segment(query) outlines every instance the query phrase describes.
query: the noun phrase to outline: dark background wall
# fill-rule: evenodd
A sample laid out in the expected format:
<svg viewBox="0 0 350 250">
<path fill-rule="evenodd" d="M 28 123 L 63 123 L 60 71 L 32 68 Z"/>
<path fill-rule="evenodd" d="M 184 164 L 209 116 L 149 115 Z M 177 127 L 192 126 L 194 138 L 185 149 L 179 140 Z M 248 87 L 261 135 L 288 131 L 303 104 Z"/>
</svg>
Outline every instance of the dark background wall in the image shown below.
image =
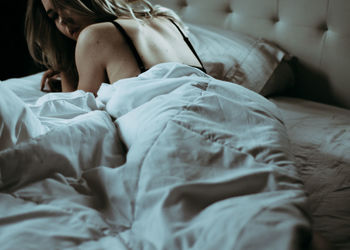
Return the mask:
<svg viewBox="0 0 350 250">
<path fill-rule="evenodd" d="M 0 76 L 2 81 L 3 80 L 14 77 L 20 77 L 35 73 L 41 70 L 32 60 L 27 49 L 24 33 L 24 23 L 27 0 L 8 0 L 6 1 L 1 1 L 1 50 L 1 72 Z"/>
</svg>

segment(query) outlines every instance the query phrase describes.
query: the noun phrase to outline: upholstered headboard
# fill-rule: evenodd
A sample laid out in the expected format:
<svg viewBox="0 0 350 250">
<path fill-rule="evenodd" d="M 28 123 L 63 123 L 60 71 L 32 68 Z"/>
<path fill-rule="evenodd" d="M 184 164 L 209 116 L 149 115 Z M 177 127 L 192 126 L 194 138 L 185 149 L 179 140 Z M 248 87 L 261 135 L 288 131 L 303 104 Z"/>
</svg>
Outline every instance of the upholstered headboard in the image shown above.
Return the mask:
<svg viewBox="0 0 350 250">
<path fill-rule="evenodd" d="M 350 108 L 350 0 L 153 0 L 152 3 L 157 3 L 175 10 L 186 22 L 201 24 L 207 24 L 235 31 L 239 31 L 257 37 L 261 37 L 274 42 L 299 59 L 296 68 L 296 77 L 297 81 L 296 94 L 301 97 Z"/>
</svg>

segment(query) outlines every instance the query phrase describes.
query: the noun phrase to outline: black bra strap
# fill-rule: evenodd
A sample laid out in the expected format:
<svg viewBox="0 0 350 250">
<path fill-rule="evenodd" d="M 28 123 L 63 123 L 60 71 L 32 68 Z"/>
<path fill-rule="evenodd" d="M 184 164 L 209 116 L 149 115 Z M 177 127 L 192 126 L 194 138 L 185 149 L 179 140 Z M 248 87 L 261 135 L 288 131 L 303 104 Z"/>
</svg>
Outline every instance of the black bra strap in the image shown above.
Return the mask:
<svg viewBox="0 0 350 250">
<path fill-rule="evenodd" d="M 127 33 L 124 29 L 118 22 L 112 21 L 113 25 L 119 30 L 128 44 L 132 52 L 133 53 L 138 65 L 141 72 L 142 73 L 146 71 L 146 68 L 134 44 L 131 39 Z M 202 69 L 201 70 L 206 73 L 206 71 L 201 60 L 200 59 L 194 48 L 188 38 L 182 31 L 180 28 L 173 20 L 169 19 L 178 30 L 182 36 L 185 42 L 188 46 L 197 59 L 201 65 Z"/>
<path fill-rule="evenodd" d="M 142 73 L 146 71 L 145 65 L 144 64 L 134 44 L 129 36 L 122 26 L 118 23 L 114 21 L 112 21 L 112 22 L 117 29 L 118 29 L 125 39 L 133 53 L 138 65 L 141 72 Z"/>
<path fill-rule="evenodd" d="M 188 46 L 197 59 L 201 65 L 202 66 L 202 70 L 205 74 L 206 72 L 206 71 L 203 65 L 203 64 L 195 50 L 187 36 L 185 36 L 185 35 L 177 24 L 171 19 L 169 19 L 175 26 L 181 34 L 185 42 Z"/>
</svg>

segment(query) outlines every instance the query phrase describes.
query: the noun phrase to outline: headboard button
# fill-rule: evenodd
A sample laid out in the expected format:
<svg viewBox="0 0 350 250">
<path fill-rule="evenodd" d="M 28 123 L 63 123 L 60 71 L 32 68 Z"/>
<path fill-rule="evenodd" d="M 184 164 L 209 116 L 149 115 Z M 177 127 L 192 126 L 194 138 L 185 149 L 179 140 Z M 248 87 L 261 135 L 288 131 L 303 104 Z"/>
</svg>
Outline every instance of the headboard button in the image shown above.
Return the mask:
<svg viewBox="0 0 350 250">
<path fill-rule="evenodd" d="M 275 23 L 279 22 L 280 20 L 278 16 L 273 16 L 271 19 L 272 22 Z"/>
<path fill-rule="evenodd" d="M 228 13 L 229 14 L 233 13 L 233 10 L 231 6 L 229 5 L 227 5 L 224 10 L 224 12 Z"/>
<path fill-rule="evenodd" d="M 182 8 L 187 7 L 188 6 L 188 2 L 186 0 L 182 0 L 179 2 L 179 6 Z"/>
<path fill-rule="evenodd" d="M 328 31 L 329 28 L 328 27 L 327 23 L 322 23 L 319 25 L 319 29 L 322 31 Z"/>
</svg>

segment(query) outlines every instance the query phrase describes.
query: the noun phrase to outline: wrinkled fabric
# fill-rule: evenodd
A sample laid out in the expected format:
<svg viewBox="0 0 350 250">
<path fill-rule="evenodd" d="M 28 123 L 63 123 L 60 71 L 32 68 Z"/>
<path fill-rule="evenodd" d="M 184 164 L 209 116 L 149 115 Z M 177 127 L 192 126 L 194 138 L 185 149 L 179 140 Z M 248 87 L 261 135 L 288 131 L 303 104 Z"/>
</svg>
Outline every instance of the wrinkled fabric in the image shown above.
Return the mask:
<svg viewBox="0 0 350 250">
<path fill-rule="evenodd" d="M 304 249 L 310 241 L 310 222 L 304 207 L 307 199 L 290 153 L 289 140 L 283 122 L 276 106 L 265 98 L 239 85 L 214 79 L 194 68 L 176 63 L 164 63 L 156 66 L 137 77 L 121 80 L 113 84 L 101 86 L 97 98 L 82 91 L 70 93 L 54 93 L 42 96 L 36 101 L 20 103 L 29 109 L 28 117 L 35 119 L 45 130 L 9 145 L 0 152 L 0 212 L 0 244 L 6 249 L 16 248 L 29 249 L 39 246 L 44 249 L 56 248 L 95 249 L 257 249 Z M 2 124 L 7 121 L 10 117 L 2 117 Z"/>
<path fill-rule="evenodd" d="M 321 234 L 333 244 L 336 249 L 341 250 L 345 250 L 350 249 L 350 243 L 349 239 L 350 231 L 350 154 L 350 111 L 346 109 L 296 98 L 284 97 L 277 97 L 272 100 L 280 109 L 288 131 L 289 137 L 292 138 L 291 143 L 291 148 L 295 159 L 296 165 L 301 177 L 305 184 L 305 190 L 308 194 L 308 207 L 313 219 L 313 229 Z"/>
</svg>

